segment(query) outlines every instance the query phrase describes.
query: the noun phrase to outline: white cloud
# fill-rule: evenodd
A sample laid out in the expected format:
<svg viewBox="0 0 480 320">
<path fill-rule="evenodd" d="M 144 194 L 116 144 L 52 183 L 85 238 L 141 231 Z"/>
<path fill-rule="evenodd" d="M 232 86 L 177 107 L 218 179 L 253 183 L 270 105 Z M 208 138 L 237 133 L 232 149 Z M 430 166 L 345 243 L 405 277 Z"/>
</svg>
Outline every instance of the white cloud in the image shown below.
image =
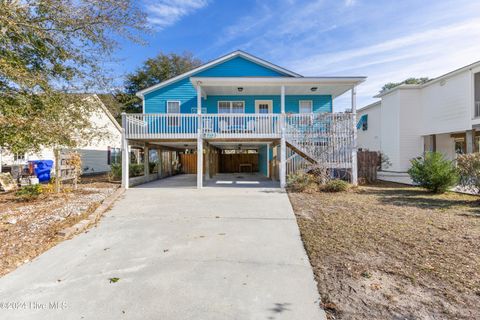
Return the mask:
<svg viewBox="0 0 480 320">
<path fill-rule="evenodd" d="M 355 5 L 357 1 L 355 0 L 345 0 L 345 6 L 350 7 Z"/>
<path fill-rule="evenodd" d="M 427 76 L 433 78 L 480 59 L 480 29 L 480 19 L 476 13 L 480 10 L 480 2 L 467 0 L 418 2 L 413 0 L 398 2 L 378 10 L 378 3 L 353 0 L 336 1 L 323 0 L 300 3 L 284 0 L 271 5 L 260 1 L 260 8 L 254 8 L 251 15 L 242 18 L 219 33 L 221 40 L 215 44 L 220 47 L 241 48 L 304 75 L 351 75 L 368 76 L 367 81 L 358 88 L 358 105 L 362 106 L 372 101 L 374 96 L 384 83 L 404 80 L 409 77 Z M 350 6 L 355 6 L 355 10 L 349 10 Z"/>
<path fill-rule="evenodd" d="M 480 19 L 474 19 L 468 21 L 437 27 L 381 42 L 368 46 L 330 53 L 316 55 L 306 59 L 299 59 L 292 63 L 294 70 L 306 75 L 322 75 L 329 74 L 354 75 L 368 75 L 367 81 L 358 88 L 359 107 L 363 106 L 373 101 L 373 97 L 385 83 L 401 81 L 409 77 L 421 77 L 425 76 L 433 78 L 476 61 L 480 59 L 480 42 L 472 39 L 480 39 Z"/>
<path fill-rule="evenodd" d="M 208 5 L 209 0 L 158 0 L 160 1 L 148 0 L 145 5 L 148 15 L 148 22 L 158 29 L 163 29 L 176 23 L 183 17 L 192 13 Z"/>
</svg>

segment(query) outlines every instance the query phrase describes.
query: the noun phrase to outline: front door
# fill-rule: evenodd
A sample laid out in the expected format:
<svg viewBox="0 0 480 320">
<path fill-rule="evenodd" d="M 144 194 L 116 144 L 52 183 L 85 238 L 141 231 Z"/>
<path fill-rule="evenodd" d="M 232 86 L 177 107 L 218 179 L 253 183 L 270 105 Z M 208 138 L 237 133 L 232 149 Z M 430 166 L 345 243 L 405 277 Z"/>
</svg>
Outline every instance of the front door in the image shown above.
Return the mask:
<svg viewBox="0 0 480 320">
<path fill-rule="evenodd" d="M 256 113 L 263 114 L 273 113 L 273 101 L 271 100 L 255 100 L 255 109 Z"/>
</svg>

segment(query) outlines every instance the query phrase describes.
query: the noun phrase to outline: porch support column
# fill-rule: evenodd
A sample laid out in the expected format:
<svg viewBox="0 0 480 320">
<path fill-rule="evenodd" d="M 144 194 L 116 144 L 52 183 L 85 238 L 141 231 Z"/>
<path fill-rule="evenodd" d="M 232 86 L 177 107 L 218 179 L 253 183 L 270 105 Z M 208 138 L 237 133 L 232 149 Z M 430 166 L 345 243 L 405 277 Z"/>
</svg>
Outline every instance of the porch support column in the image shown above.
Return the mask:
<svg viewBox="0 0 480 320">
<path fill-rule="evenodd" d="M 468 130 L 467 132 L 466 130 L 466 152 L 467 154 L 475 152 L 474 151 L 474 134 L 472 130 Z"/>
<path fill-rule="evenodd" d="M 436 135 L 432 134 L 433 135 L 428 135 L 423 137 L 424 139 L 424 154 L 428 152 L 435 152 L 436 150 Z"/>
<path fill-rule="evenodd" d="M 270 178 L 270 151 L 269 153 L 270 149 L 270 143 L 267 143 L 266 147 L 267 149 L 266 159 L 267 161 L 267 177 Z"/>
<path fill-rule="evenodd" d="M 211 148 L 210 146 L 207 142 L 206 144 L 205 162 L 205 180 L 210 180 L 210 166 L 211 156 L 210 158 Z"/>
<path fill-rule="evenodd" d="M 148 144 L 145 144 L 144 151 L 144 176 L 145 182 L 148 182 L 149 174 L 150 176 L 149 163 L 149 148 Z"/>
<path fill-rule="evenodd" d="M 352 120 L 353 131 L 353 135 L 352 156 L 352 181 L 351 181 L 353 185 L 357 185 L 358 183 L 358 178 L 357 157 L 357 137 L 356 116 L 356 89 L 354 85 L 351 90 L 351 104 L 352 114 L 353 122 Z"/>
<path fill-rule="evenodd" d="M 202 92 L 200 82 L 197 82 L 197 113 L 198 117 L 197 122 L 198 120 L 197 145 L 197 188 L 199 189 L 203 187 L 203 149 L 202 126 L 202 115 L 201 117 L 202 111 L 201 104 Z"/>
<path fill-rule="evenodd" d="M 199 189 L 203 187 L 203 140 L 200 135 L 199 135 L 197 139 L 197 188 Z"/>
<path fill-rule="evenodd" d="M 285 86 L 281 86 L 281 134 L 280 157 L 280 184 L 281 188 L 286 188 L 286 132 L 285 109 Z"/>
<path fill-rule="evenodd" d="M 122 167 L 122 187 L 126 189 L 130 188 L 129 187 L 129 154 L 128 141 L 126 137 L 126 131 L 125 133 L 126 123 L 126 113 L 122 113 Z"/>
</svg>

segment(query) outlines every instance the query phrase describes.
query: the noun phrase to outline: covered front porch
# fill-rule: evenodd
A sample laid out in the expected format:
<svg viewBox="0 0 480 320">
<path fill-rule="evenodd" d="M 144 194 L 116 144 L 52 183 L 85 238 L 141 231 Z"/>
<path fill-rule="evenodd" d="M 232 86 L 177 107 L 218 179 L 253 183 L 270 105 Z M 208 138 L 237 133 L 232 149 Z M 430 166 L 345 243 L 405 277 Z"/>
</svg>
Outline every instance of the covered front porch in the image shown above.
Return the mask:
<svg viewBox="0 0 480 320">
<path fill-rule="evenodd" d="M 480 126 L 478 127 L 474 127 L 470 130 L 454 132 L 432 134 L 424 136 L 424 151 L 439 152 L 443 154 L 448 160 L 455 160 L 458 154 L 466 154 L 480 151 Z"/>
<path fill-rule="evenodd" d="M 154 145 L 162 145 L 174 148 L 180 153 L 202 155 L 196 158 L 196 168 L 187 172 L 197 174 L 197 187 L 202 188 L 206 181 L 218 173 L 258 172 L 269 178 L 278 178 L 281 188 L 286 187 L 287 174 L 303 170 L 311 164 L 320 164 L 335 170 L 339 169 L 349 171 L 352 184 L 357 184 L 356 143 L 356 86 L 365 80 L 361 77 L 300 77 L 296 78 L 274 77 L 192 77 L 188 79 L 196 92 L 196 99 L 178 100 L 168 100 L 158 106 L 159 113 L 123 114 L 122 125 L 124 129 L 123 142 L 126 147 L 132 142 Z M 239 161 L 227 172 L 221 170 L 218 159 L 225 150 L 244 150 L 254 150 L 259 160 L 257 166 L 249 161 Z M 350 110 L 336 113 L 333 112 L 333 99 L 350 91 L 351 104 L 346 107 Z M 127 172 L 128 152 L 124 152 L 123 170 Z M 124 187 L 129 187 L 128 175 L 124 175 L 123 182 Z"/>
</svg>

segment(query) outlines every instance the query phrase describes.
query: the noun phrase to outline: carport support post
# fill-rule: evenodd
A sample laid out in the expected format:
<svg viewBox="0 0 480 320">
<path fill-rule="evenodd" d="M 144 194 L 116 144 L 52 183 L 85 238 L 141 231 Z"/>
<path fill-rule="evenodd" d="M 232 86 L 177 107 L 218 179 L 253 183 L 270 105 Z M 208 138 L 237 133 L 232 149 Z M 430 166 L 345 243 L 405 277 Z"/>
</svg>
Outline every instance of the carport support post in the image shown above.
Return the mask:
<svg viewBox="0 0 480 320">
<path fill-rule="evenodd" d="M 353 135 L 352 158 L 352 163 L 351 167 L 352 173 L 352 183 L 355 187 L 358 183 L 358 175 L 357 152 L 357 137 L 356 114 L 356 88 L 354 85 L 351 90 L 351 101 L 352 117 Z"/>
<path fill-rule="evenodd" d="M 150 174 L 149 165 L 149 148 L 148 144 L 145 144 L 144 151 L 144 172 L 145 182 L 148 182 L 149 174 Z"/>
<path fill-rule="evenodd" d="M 129 158 L 128 145 L 128 141 L 126 137 L 126 113 L 122 113 L 122 171 L 121 169 L 122 175 L 122 187 L 128 190 L 129 186 Z"/>
<path fill-rule="evenodd" d="M 285 86 L 281 86 L 281 134 L 280 157 L 280 184 L 281 188 L 285 188 L 286 186 L 286 136 L 285 138 L 286 133 L 285 104 Z"/>
<path fill-rule="evenodd" d="M 205 166 L 205 178 L 206 180 L 210 180 L 210 159 L 211 147 L 208 143 L 204 143 L 206 144 L 205 161 L 206 165 Z"/>
<path fill-rule="evenodd" d="M 203 187 L 203 150 L 202 127 L 202 117 L 201 98 L 202 96 L 200 83 L 197 83 L 197 108 L 198 122 L 197 127 L 198 125 L 197 146 L 197 188 L 199 189 Z"/>
<path fill-rule="evenodd" d="M 474 151 L 474 137 L 475 135 L 473 130 L 467 130 L 466 133 L 466 152 L 467 154 L 475 152 Z"/>
</svg>

